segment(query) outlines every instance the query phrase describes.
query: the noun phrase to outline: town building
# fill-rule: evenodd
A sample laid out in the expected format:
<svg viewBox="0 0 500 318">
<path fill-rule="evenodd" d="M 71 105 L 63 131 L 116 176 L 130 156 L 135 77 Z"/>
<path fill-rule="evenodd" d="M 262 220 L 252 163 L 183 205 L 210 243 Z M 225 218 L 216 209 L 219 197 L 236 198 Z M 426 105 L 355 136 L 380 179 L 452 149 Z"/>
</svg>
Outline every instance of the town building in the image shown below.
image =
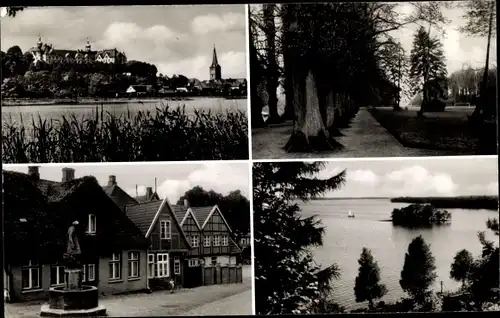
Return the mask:
<svg viewBox="0 0 500 318">
<path fill-rule="evenodd" d="M 133 205 L 129 205 L 125 207 L 125 214 L 141 231 L 145 238 L 150 241 L 150 245 L 147 256 L 147 273 L 150 288 L 155 289 L 161 289 L 169 285 L 169 281 L 173 279 L 176 285 L 184 286 L 183 260 L 191 248 L 191 246 L 175 216 L 172 208 L 166 197 L 162 200 L 153 200 L 149 202 L 140 203 Z"/>
<path fill-rule="evenodd" d="M 198 286 L 202 284 L 200 270 L 205 266 L 235 266 L 238 262 L 238 257 L 242 251 L 232 238 L 232 230 L 217 205 L 204 207 L 190 207 L 188 201 L 184 200 L 184 206 L 177 205 L 173 207 L 176 217 L 189 240 L 193 248 L 188 252 L 185 260 L 186 274 L 186 284 L 190 287 Z"/>
<path fill-rule="evenodd" d="M 4 187 L 3 196 L 5 254 L 4 273 L 9 298 L 14 301 L 23 301 L 48 298 L 49 287 L 64 286 L 65 280 L 63 256 L 66 250 L 68 228 L 75 220 L 79 223 L 76 227 L 81 248 L 81 261 L 83 265 L 83 284 L 97 286 L 101 294 L 114 294 L 148 290 L 147 267 L 147 250 L 150 244 L 141 232 L 119 207 L 103 190 L 94 177 L 74 178 L 74 169 L 63 168 L 61 182 L 40 179 L 38 167 L 29 167 L 28 174 L 3 170 Z"/>
<path fill-rule="evenodd" d="M 84 49 L 76 50 L 58 49 L 54 48 L 52 44 L 43 43 L 40 36 L 35 47 L 31 48 L 29 51 L 33 56 L 33 62 L 36 64 L 42 61 L 49 64 L 57 62 L 62 62 L 79 64 L 88 63 L 122 64 L 127 63 L 127 58 L 125 54 L 115 48 L 111 49 L 98 50 L 98 51 L 93 50 L 89 41 L 87 43 Z"/>
</svg>

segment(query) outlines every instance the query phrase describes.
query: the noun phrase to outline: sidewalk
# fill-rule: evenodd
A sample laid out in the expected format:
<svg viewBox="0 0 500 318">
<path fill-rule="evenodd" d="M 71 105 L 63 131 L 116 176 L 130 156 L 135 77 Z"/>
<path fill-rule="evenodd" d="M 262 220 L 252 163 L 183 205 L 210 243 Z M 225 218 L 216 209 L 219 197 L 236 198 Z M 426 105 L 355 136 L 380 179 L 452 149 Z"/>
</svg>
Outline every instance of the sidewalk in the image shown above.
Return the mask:
<svg viewBox="0 0 500 318">
<path fill-rule="evenodd" d="M 122 317 L 131 316 L 155 316 L 186 315 L 186 313 L 201 307 L 199 315 L 214 315 L 221 310 L 225 310 L 241 314 L 252 314 L 251 307 L 252 302 L 251 289 L 251 280 L 248 278 L 244 278 L 243 283 L 205 286 L 191 289 L 186 289 L 180 290 L 173 294 L 168 291 L 160 291 L 149 294 L 144 293 L 118 296 L 113 296 L 103 297 L 99 299 L 99 303 L 106 307 L 108 316 Z M 38 317 L 40 312 L 41 303 L 32 304 L 22 303 L 17 303 L 13 304 L 5 304 L 5 317 L 11 318 L 18 317 Z M 231 296 L 235 296 L 235 303 L 231 304 L 233 300 Z"/>
<path fill-rule="evenodd" d="M 292 122 L 287 123 L 273 127 L 263 128 L 256 129 L 252 131 L 252 155 L 253 159 L 307 158 L 330 158 L 341 157 L 345 158 L 360 157 L 398 157 L 429 156 L 446 155 L 445 152 L 412 148 L 405 147 L 398 141 L 384 128 L 379 124 L 367 110 L 362 108 L 352 121 L 349 128 L 341 129 L 343 136 L 333 138 L 337 141 L 342 144 L 344 148 L 331 151 L 312 153 L 288 153 L 283 149 L 291 134 L 292 130 Z"/>
</svg>

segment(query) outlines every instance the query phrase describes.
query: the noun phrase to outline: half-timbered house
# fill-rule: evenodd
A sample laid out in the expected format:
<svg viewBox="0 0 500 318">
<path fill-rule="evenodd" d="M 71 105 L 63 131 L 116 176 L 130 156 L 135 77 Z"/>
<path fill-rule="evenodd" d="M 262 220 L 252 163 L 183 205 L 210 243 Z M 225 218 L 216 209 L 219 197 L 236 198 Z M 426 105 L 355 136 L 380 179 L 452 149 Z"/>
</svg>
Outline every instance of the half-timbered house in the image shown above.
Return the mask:
<svg viewBox="0 0 500 318">
<path fill-rule="evenodd" d="M 191 247 L 189 242 L 174 214 L 172 207 L 169 203 L 167 197 L 165 199 L 131 205 L 125 207 L 125 214 L 141 231 L 145 238 L 150 241 L 150 247 L 148 251 L 147 270 L 150 286 L 152 288 L 160 287 L 172 279 L 175 281 L 176 285 L 184 286 L 183 263 L 185 258 Z"/>
</svg>

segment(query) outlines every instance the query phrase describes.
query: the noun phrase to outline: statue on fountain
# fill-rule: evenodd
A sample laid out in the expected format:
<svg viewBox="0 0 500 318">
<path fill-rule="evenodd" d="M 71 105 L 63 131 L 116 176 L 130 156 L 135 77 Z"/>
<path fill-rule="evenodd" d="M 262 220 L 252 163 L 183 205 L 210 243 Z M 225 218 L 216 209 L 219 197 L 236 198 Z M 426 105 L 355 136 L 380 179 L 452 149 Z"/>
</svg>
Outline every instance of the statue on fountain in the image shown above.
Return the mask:
<svg viewBox="0 0 500 318">
<path fill-rule="evenodd" d="M 67 235 L 67 249 L 65 254 L 64 252 L 63 258 L 65 261 L 66 269 L 77 269 L 81 268 L 80 260 L 81 252 L 80 246 L 78 238 L 76 234 L 76 227 L 79 223 L 78 221 L 74 221 L 68 230 Z"/>
<path fill-rule="evenodd" d="M 81 251 L 79 242 L 78 237 L 76 233 L 76 226 L 80 224 L 78 221 L 74 221 L 68 230 L 67 235 L 67 249 L 63 256 L 65 264 L 66 286 L 69 289 L 81 288 L 82 276 L 81 278 L 82 271 L 81 260 L 80 262 Z"/>
</svg>

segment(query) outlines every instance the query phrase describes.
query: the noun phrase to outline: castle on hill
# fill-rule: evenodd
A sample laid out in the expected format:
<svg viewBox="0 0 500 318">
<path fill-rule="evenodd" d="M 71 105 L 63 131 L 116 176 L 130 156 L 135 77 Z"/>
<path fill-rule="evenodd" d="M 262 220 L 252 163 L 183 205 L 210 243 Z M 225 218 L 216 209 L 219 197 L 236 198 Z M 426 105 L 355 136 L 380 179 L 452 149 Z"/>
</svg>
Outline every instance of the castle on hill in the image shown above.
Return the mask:
<svg viewBox="0 0 500 318">
<path fill-rule="evenodd" d="M 87 43 L 84 49 L 78 50 L 73 50 L 55 49 L 52 44 L 43 43 L 40 36 L 35 47 L 31 48 L 29 51 L 33 56 L 35 65 L 36 64 L 41 61 L 50 64 L 56 62 L 65 61 L 69 63 L 74 63 L 78 64 L 87 63 L 93 63 L 95 62 L 109 64 L 125 64 L 127 60 L 125 53 L 119 51 L 115 48 L 96 51 L 92 50 L 90 42 L 87 39 Z"/>
</svg>

